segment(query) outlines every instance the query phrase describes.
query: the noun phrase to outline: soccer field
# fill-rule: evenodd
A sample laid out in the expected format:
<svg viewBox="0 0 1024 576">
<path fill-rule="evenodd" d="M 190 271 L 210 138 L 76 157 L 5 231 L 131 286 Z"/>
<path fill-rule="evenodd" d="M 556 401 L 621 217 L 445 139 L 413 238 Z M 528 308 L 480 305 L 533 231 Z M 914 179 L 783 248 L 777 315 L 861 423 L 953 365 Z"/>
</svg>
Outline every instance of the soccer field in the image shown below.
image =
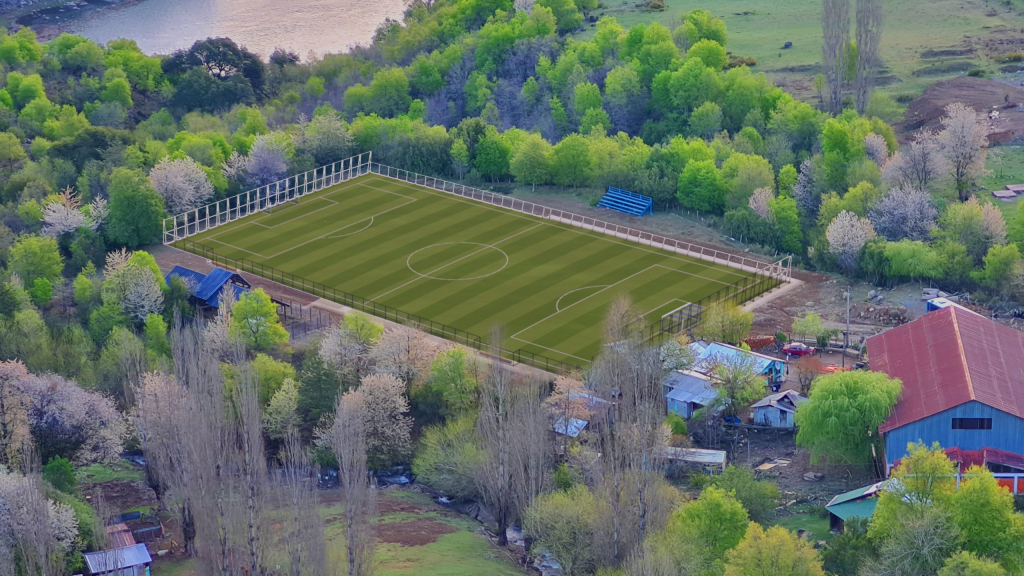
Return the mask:
<svg viewBox="0 0 1024 576">
<path fill-rule="evenodd" d="M 585 366 L 600 349 L 601 325 L 610 302 L 619 294 L 628 294 L 650 323 L 657 323 L 662 315 L 748 279 L 752 273 L 721 266 L 378 175 L 370 173 L 273 208 L 206 231 L 174 244 L 194 251 L 197 246 L 221 256 L 265 266 L 441 323 L 485 338 L 493 325 L 503 325 L 506 338 L 504 347 Z"/>
</svg>

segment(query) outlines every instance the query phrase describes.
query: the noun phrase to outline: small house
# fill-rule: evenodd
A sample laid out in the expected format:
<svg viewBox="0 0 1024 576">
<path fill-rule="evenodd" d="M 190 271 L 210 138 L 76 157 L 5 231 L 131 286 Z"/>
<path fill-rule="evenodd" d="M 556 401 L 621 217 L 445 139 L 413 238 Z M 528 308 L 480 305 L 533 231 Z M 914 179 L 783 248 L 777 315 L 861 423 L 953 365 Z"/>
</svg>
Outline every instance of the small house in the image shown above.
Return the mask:
<svg viewBox="0 0 1024 576">
<path fill-rule="evenodd" d="M 193 292 L 191 299 L 192 303 L 201 309 L 218 309 L 222 295 L 229 295 L 233 300 L 237 300 L 243 292 L 251 289 L 251 284 L 238 273 L 219 268 L 215 268 L 207 275 L 182 266 L 176 266 L 164 277 L 168 283 L 172 277 L 177 276 L 183 280 L 192 288 Z"/>
<path fill-rule="evenodd" d="M 707 405 L 717 398 L 718 392 L 712 385 L 710 377 L 695 371 L 689 370 L 685 371 L 673 371 L 664 382 L 664 390 L 668 411 L 688 419 L 692 417 L 694 412 Z"/>
<path fill-rule="evenodd" d="M 148 576 L 152 559 L 145 544 L 136 544 L 131 546 L 83 554 L 87 574 L 94 576 L 106 575 L 119 576 Z"/>
<path fill-rule="evenodd" d="M 788 390 L 771 394 L 751 406 L 753 413 L 753 423 L 757 425 L 791 429 L 795 427 L 794 416 L 798 407 L 807 401 L 807 398 L 792 390 Z"/>
<path fill-rule="evenodd" d="M 761 375 L 773 389 L 779 386 L 785 379 L 785 361 L 780 359 L 755 352 L 749 351 L 730 345 L 718 342 L 708 343 L 700 341 L 691 344 L 690 348 L 695 357 L 694 371 L 704 374 L 709 374 L 719 365 L 749 363 L 755 372 Z"/>
<path fill-rule="evenodd" d="M 588 419 L 573 417 L 559 416 L 551 427 L 556 434 L 577 438 L 590 424 L 590 420 L 597 418 L 602 418 L 611 406 L 610 402 L 592 394 L 571 391 L 568 395 L 571 401 L 581 401 L 591 415 Z"/>
<path fill-rule="evenodd" d="M 847 492 L 836 496 L 826 505 L 826 509 L 829 513 L 830 529 L 841 533 L 845 527 L 845 522 L 853 518 L 859 518 L 870 520 L 877 505 L 879 493 L 884 489 L 888 481 L 884 481 Z"/>
</svg>

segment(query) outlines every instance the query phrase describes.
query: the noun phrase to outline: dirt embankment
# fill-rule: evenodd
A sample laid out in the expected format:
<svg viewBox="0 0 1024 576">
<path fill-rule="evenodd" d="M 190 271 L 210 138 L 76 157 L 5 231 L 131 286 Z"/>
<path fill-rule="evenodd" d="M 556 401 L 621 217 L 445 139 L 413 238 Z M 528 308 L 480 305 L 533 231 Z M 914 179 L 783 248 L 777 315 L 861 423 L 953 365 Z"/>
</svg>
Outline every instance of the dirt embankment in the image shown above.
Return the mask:
<svg viewBox="0 0 1024 576">
<path fill-rule="evenodd" d="M 941 130 L 941 120 L 948 105 L 957 102 L 961 102 L 973 108 L 986 119 L 990 144 L 1004 143 L 1024 135 L 1024 88 L 988 79 L 964 76 L 934 84 L 909 104 L 903 123 L 897 126 L 901 140 L 909 140 L 914 133 L 922 129 Z"/>
</svg>

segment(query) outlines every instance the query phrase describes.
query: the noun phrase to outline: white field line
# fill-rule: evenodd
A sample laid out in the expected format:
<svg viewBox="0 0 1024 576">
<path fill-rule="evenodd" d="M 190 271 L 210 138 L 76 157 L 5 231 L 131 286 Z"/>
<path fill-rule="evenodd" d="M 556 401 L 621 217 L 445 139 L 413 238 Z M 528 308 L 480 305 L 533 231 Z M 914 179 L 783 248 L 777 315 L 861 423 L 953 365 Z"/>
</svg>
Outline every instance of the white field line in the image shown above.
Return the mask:
<svg viewBox="0 0 1024 576">
<path fill-rule="evenodd" d="M 588 286 L 571 290 L 565 293 L 555 302 L 556 312 L 561 311 L 560 304 L 561 300 L 565 297 L 575 292 L 592 288 L 601 288 L 609 286 L 607 285 L 596 285 L 592 286 Z"/>
<path fill-rule="evenodd" d="M 273 229 L 288 223 L 305 217 L 316 212 L 330 208 L 332 206 L 326 206 L 300 215 L 271 226 L 265 225 L 260 221 L 266 218 L 253 219 L 252 223 L 268 229 Z M 309 199 L 309 202 L 319 200 L 329 202 L 333 205 L 337 205 L 338 202 L 325 197 L 313 197 Z M 273 214 L 265 211 L 261 211 L 261 216 L 273 216 Z M 300 205 L 295 203 L 294 205 L 286 208 L 287 209 L 291 209 Z"/>
<path fill-rule="evenodd" d="M 428 187 L 408 183 L 404 181 L 390 178 L 373 173 L 369 173 L 369 178 L 380 181 L 397 183 L 398 185 L 471 204 L 525 219 L 535 221 L 539 219 L 543 224 L 604 241 L 610 242 L 691 264 L 697 265 L 703 268 L 714 268 L 742 278 L 749 275 L 738 272 L 733 272 L 731 267 L 721 265 L 707 264 L 696 258 L 679 256 L 664 250 L 650 249 L 641 244 L 610 237 L 601 233 L 588 234 L 585 230 L 564 224 L 560 225 L 540 217 L 521 213 L 514 210 L 440 191 Z"/>
<path fill-rule="evenodd" d="M 697 276 L 695 274 L 658 264 L 654 264 L 601 289 L 571 304 L 565 308 L 557 311 L 540 320 L 537 321 L 513 334 L 510 338 L 528 344 L 542 348 L 568 356 L 577 357 L 562 351 L 537 344 L 531 341 L 519 337 L 519 335 L 563 312 L 617 285 L 654 268 L 662 268 L 671 271 L 692 276 Z M 679 299 L 674 299 L 670 301 L 686 301 Z M 580 358 L 582 360 L 588 361 L 590 360 Z M 663 303 L 659 308 L 665 305 Z"/>
<path fill-rule="evenodd" d="M 484 244 L 481 248 L 462 257 L 452 261 L 426 273 L 425 275 L 418 273 L 410 268 L 417 277 L 386 292 L 370 300 L 378 301 L 385 296 L 413 283 L 419 280 L 426 278 L 448 267 L 482 252 L 490 248 L 494 248 L 499 244 L 535 229 L 542 224 L 539 223 L 534 226 L 523 230 L 505 238 L 499 240 L 490 244 Z"/>
<path fill-rule="evenodd" d="M 233 245 L 223 241 L 214 239 L 213 236 L 208 237 L 214 241 L 229 247 L 266 259 L 270 259 L 320 239 L 326 238 L 348 228 L 356 225 L 367 220 L 373 221 L 377 217 L 417 201 L 416 199 L 410 199 L 409 201 L 359 220 L 338 228 L 294 246 L 290 247 L 271 255 L 265 255 Z M 362 232 L 371 226 L 367 226 L 362 229 L 353 233 Z M 400 194 L 397 196 L 408 197 Z"/>
</svg>

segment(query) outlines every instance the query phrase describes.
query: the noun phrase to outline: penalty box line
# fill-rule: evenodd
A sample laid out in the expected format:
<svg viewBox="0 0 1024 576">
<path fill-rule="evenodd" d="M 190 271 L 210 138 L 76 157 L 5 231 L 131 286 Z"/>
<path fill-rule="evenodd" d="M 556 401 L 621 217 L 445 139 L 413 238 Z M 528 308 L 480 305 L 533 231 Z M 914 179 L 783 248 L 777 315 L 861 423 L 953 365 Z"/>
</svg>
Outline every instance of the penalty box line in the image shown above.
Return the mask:
<svg viewBox="0 0 1024 576">
<path fill-rule="evenodd" d="M 510 338 L 524 343 L 557 353 L 589 362 L 589 359 L 584 359 L 560 350 L 540 345 L 532 341 L 518 337 L 523 333 L 541 324 L 581 303 L 639 275 L 643 274 L 654 268 L 660 268 L 694 277 L 703 278 L 702 276 L 681 270 L 658 264 L 654 264 L 603 288 L 551 314 L 516 332 Z M 673 301 L 686 302 L 688 301 L 681 299 L 673 299 L 644 314 L 645 317 L 652 312 Z"/>
<path fill-rule="evenodd" d="M 291 247 L 285 249 L 270 255 L 266 255 L 230 244 L 221 240 L 215 239 L 218 234 L 209 236 L 208 239 L 234 249 L 248 253 L 264 259 L 271 259 L 315 241 L 326 238 L 330 240 L 332 236 L 346 229 L 366 221 L 372 221 L 377 217 L 406 206 L 417 201 L 415 198 L 410 198 L 403 195 L 397 194 L 410 200 L 401 204 L 366 217 L 351 223 L 329 231 L 321 235 Z M 367 230 L 368 226 L 359 231 Z"/>
</svg>

